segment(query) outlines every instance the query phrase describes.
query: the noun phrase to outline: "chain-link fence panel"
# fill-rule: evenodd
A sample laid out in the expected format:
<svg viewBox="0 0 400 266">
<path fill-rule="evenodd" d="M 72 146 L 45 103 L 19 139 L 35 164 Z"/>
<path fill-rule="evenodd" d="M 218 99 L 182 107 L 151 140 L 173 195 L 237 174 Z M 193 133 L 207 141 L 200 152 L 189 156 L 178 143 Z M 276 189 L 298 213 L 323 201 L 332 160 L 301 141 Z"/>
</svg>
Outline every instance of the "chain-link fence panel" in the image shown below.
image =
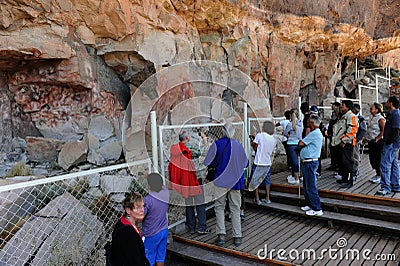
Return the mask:
<svg viewBox="0 0 400 266">
<path fill-rule="evenodd" d="M 376 87 L 378 88 L 379 96 L 378 94 L 378 99 L 379 103 L 387 102 L 385 101 L 388 99 L 390 92 L 389 87 L 390 89 L 390 78 L 385 77 L 377 75 L 376 76 Z"/>
<path fill-rule="evenodd" d="M 197 172 L 197 177 L 204 177 L 205 173 L 205 166 L 201 163 L 203 162 L 211 144 L 218 139 L 224 136 L 224 129 L 223 124 L 187 124 L 183 125 L 175 125 L 159 126 L 159 140 L 161 172 L 163 176 L 168 176 L 168 165 L 170 157 L 170 147 L 179 142 L 178 135 L 183 130 L 187 131 L 190 137 L 190 141 L 186 145 L 193 153 L 193 159 Z M 234 136 L 233 138 L 239 141 L 244 146 L 244 122 L 234 122 L 232 124 L 235 129 Z M 201 132 L 205 134 L 207 141 L 205 142 L 200 135 Z"/>
<path fill-rule="evenodd" d="M 105 265 L 104 244 L 110 239 L 114 225 L 123 212 L 121 204 L 126 192 L 137 191 L 145 194 L 145 181 L 142 177 L 146 176 L 150 170 L 150 160 L 145 160 L 136 165 L 131 163 L 135 176 L 130 175 L 126 164 L 120 165 L 122 167 L 106 167 L 96 171 L 91 170 L 55 177 L 8 185 L 0 187 L 0 232 L 1 236 L 0 249 L 0 265 Z"/>
</svg>

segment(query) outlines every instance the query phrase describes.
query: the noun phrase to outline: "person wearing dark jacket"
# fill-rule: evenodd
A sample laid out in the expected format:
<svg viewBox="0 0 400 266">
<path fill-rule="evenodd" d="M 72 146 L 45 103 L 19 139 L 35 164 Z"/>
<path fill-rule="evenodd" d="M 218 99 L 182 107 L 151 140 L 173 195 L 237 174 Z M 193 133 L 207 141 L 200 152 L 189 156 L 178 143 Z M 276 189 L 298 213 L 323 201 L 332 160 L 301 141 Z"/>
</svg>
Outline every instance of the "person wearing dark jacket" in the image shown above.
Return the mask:
<svg viewBox="0 0 400 266">
<path fill-rule="evenodd" d="M 125 211 L 114 227 L 114 230 L 112 234 L 111 259 L 112 266 L 146 266 L 150 265 L 145 255 L 145 249 L 141 234 L 136 224 L 144 219 L 144 201 L 142 196 L 138 192 L 126 193 L 126 197 L 123 201 L 122 204 Z"/>
</svg>

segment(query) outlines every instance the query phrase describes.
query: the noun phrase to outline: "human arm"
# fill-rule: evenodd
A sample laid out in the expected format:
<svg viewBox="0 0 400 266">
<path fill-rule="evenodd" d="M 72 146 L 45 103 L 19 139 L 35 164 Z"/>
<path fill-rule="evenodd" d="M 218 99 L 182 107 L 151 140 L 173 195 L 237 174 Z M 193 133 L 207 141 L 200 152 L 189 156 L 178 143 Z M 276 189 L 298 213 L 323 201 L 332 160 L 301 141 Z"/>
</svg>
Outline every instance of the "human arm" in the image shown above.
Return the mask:
<svg viewBox="0 0 400 266">
<path fill-rule="evenodd" d="M 382 139 L 384 134 L 384 129 L 385 127 L 386 121 L 382 116 L 382 118 L 378 120 L 380 132 L 379 135 L 373 140 L 376 142 Z"/>
</svg>

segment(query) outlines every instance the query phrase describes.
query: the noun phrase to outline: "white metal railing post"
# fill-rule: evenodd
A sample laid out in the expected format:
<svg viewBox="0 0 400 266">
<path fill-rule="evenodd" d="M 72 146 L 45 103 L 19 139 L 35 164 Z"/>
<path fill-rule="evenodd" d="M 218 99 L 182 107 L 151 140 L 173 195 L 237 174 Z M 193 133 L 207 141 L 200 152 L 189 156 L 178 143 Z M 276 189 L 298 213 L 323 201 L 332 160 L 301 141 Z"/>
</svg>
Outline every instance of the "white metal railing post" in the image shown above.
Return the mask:
<svg viewBox="0 0 400 266">
<path fill-rule="evenodd" d="M 299 96 L 298 107 L 299 118 L 302 120 L 304 119 L 304 116 L 302 112 L 301 111 L 301 106 L 302 102 L 300 101 L 302 101 L 301 96 Z"/>
<path fill-rule="evenodd" d="M 356 57 L 355 64 L 355 80 L 357 80 L 359 75 L 358 72 L 358 61 Z"/>
<path fill-rule="evenodd" d="M 158 158 L 157 139 L 157 122 L 156 113 L 155 111 L 151 111 L 150 115 L 151 117 L 151 133 L 152 149 L 153 167 L 153 171 L 157 173 L 159 172 L 158 167 Z"/>
<path fill-rule="evenodd" d="M 359 98 L 360 104 L 360 113 L 362 116 L 362 97 L 361 99 L 362 95 L 361 91 L 361 87 L 359 84 L 358 87 Z"/>
<path fill-rule="evenodd" d="M 164 178 L 165 176 L 165 166 L 163 152 L 163 146 L 164 148 L 163 139 L 163 126 L 160 125 L 159 128 L 159 150 L 160 154 L 159 154 L 161 159 L 160 160 L 161 174 Z"/>
<path fill-rule="evenodd" d="M 249 123 L 248 118 L 248 107 L 246 102 L 244 102 L 243 108 L 243 118 L 244 122 L 243 133 L 243 144 L 246 146 L 244 147 L 247 154 L 249 157 L 249 150 L 248 150 L 250 145 L 248 137 L 249 133 L 248 131 L 247 131 L 249 127 L 248 126 Z"/>
</svg>

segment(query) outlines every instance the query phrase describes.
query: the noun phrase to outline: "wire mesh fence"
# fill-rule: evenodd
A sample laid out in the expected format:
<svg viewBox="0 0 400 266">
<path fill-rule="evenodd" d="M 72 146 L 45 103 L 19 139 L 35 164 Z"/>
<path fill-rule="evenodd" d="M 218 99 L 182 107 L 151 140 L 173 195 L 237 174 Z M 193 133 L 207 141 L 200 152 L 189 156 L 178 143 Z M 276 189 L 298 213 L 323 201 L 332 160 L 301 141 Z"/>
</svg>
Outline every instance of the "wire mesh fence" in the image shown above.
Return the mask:
<svg viewBox="0 0 400 266">
<path fill-rule="evenodd" d="M 0 265 L 105 265 L 104 254 L 104 245 L 110 237 L 115 223 L 123 211 L 120 203 L 123 199 L 126 192 L 144 190 L 144 178 L 150 170 L 150 160 L 143 160 L 133 163 L 119 165 L 69 174 L 61 176 L 4 186 L 0 187 Z"/>
<path fill-rule="evenodd" d="M 196 124 L 174 125 L 163 125 L 159 126 L 160 162 L 161 173 L 164 177 L 168 172 L 168 166 L 170 155 L 170 146 L 179 142 L 178 137 L 179 132 L 186 130 L 189 134 L 190 140 L 186 145 L 193 153 L 193 159 L 197 172 L 197 176 L 200 177 L 204 176 L 205 168 L 202 164 L 210 146 L 214 141 L 222 137 L 224 133 L 224 129 L 223 124 L 213 124 Z M 242 122 L 234 122 L 232 124 L 235 129 L 234 138 L 244 145 L 245 138 L 244 123 Z M 200 134 L 200 132 L 204 133 L 207 138 L 207 142 L 205 144 Z"/>
</svg>

